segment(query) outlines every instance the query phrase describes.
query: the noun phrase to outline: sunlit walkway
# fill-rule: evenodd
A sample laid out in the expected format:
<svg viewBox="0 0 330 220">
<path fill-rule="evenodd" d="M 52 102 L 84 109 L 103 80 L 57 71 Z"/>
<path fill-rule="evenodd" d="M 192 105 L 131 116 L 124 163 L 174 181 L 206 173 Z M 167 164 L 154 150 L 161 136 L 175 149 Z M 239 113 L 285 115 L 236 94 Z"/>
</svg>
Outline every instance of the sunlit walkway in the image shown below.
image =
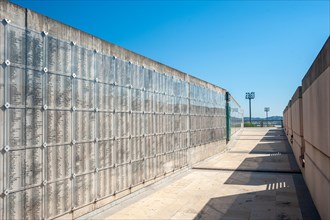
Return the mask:
<svg viewBox="0 0 330 220">
<path fill-rule="evenodd" d="M 288 143 L 282 129 L 252 128 L 244 130 L 234 143 L 229 151 L 215 156 L 195 166 L 190 170 L 164 183 L 153 186 L 137 196 L 121 203 L 97 215 L 91 217 L 95 219 L 223 219 L 319 219 L 318 215 Z"/>
</svg>

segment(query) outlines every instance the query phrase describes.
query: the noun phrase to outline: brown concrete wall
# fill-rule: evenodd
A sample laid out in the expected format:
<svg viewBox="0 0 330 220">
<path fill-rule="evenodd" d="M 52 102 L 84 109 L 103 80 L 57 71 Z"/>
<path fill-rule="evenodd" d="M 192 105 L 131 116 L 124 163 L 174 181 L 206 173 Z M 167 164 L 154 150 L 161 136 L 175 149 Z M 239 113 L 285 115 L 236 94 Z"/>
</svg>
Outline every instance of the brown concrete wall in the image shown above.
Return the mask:
<svg viewBox="0 0 330 220">
<path fill-rule="evenodd" d="M 304 140 L 306 145 L 305 160 L 305 179 L 317 208 L 323 219 L 330 219 L 330 141 L 330 110 L 329 106 L 330 100 L 330 66 L 304 91 L 303 96 L 303 108 Z"/>
<path fill-rule="evenodd" d="M 289 141 L 290 145 L 292 145 L 293 138 L 292 123 L 292 108 L 291 108 L 292 106 L 291 99 L 288 104 L 287 115 L 287 137 Z"/>
<path fill-rule="evenodd" d="M 300 168 L 303 172 L 303 161 L 305 148 L 304 144 L 303 129 L 303 115 L 302 102 L 303 104 L 302 97 L 302 92 L 301 87 L 298 87 L 291 100 L 292 100 L 291 110 L 292 114 L 292 130 L 293 138 L 292 147 L 295 157 Z"/>
<path fill-rule="evenodd" d="M 292 134 L 293 138 L 292 148 L 298 163 L 299 164 L 312 197 L 319 213 L 322 219 L 330 219 L 330 39 L 329 37 L 302 81 L 302 87 L 297 89 L 288 105 L 283 112 L 285 120 L 285 128 L 289 141 Z M 304 168 L 300 159 L 303 155 Z"/>
</svg>

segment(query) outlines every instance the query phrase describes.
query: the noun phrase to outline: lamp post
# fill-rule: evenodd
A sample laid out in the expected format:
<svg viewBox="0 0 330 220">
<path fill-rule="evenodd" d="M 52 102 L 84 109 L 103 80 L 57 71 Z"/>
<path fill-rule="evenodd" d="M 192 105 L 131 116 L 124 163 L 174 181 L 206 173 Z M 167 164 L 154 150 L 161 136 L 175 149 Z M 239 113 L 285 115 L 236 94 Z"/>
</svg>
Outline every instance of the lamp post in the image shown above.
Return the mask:
<svg viewBox="0 0 330 220">
<path fill-rule="evenodd" d="M 266 112 L 266 116 L 267 126 L 268 124 L 268 112 L 270 111 L 270 107 L 265 107 L 264 110 Z"/>
<path fill-rule="evenodd" d="M 253 92 L 246 92 L 246 97 L 244 98 L 249 99 L 249 111 L 250 125 L 251 123 L 251 99 L 254 99 L 255 97 L 255 93 Z"/>
</svg>

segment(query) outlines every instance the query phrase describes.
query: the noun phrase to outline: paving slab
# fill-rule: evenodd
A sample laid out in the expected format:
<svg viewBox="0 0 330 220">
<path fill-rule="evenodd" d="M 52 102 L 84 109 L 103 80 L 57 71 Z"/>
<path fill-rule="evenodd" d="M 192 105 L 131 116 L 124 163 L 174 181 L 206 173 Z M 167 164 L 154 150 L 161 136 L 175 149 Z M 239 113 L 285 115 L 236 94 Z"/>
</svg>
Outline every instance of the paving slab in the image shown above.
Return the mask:
<svg viewBox="0 0 330 220">
<path fill-rule="evenodd" d="M 94 216 L 90 216 L 91 219 L 220 219 L 320 219 L 306 187 L 298 167 L 295 163 L 291 149 L 285 139 L 282 139 L 283 129 L 250 128 L 243 131 L 234 145 L 229 151 L 216 155 L 211 158 L 196 165 L 190 170 L 178 177 L 162 185 L 154 185 L 144 193 L 137 196 Z M 254 139 L 249 139 L 252 135 Z"/>
</svg>

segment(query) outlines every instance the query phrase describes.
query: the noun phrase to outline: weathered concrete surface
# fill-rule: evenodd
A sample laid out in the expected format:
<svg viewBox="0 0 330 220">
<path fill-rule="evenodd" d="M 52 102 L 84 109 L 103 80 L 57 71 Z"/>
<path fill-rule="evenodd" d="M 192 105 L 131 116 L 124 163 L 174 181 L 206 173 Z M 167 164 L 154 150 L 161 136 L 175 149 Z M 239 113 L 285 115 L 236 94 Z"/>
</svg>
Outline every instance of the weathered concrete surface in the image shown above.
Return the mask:
<svg viewBox="0 0 330 220">
<path fill-rule="evenodd" d="M 124 202 L 97 215 L 88 217 L 92 219 L 320 219 L 303 180 L 302 175 L 298 172 L 292 152 L 286 140 L 283 140 L 284 132 L 280 129 L 258 128 L 245 129 L 229 151 L 217 155 L 201 163 L 195 165 L 193 169 L 171 181 L 165 185 L 155 186 L 148 191 L 130 200 Z"/>
<path fill-rule="evenodd" d="M 0 159 L 0 219 L 35 219 L 76 218 L 126 196 L 138 190 L 217 153 L 226 148 L 226 127 L 225 98 L 226 90 L 96 37 L 45 16 L 6 1 L 0 1 Z M 242 124 L 242 120 L 236 119 L 236 124 Z M 235 109 L 240 113 L 239 106 L 235 104 Z"/>
</svg>

